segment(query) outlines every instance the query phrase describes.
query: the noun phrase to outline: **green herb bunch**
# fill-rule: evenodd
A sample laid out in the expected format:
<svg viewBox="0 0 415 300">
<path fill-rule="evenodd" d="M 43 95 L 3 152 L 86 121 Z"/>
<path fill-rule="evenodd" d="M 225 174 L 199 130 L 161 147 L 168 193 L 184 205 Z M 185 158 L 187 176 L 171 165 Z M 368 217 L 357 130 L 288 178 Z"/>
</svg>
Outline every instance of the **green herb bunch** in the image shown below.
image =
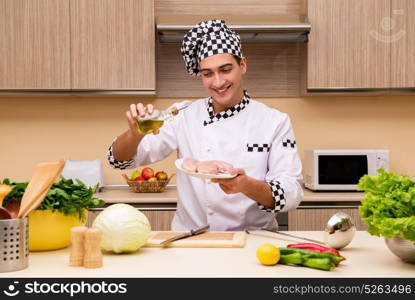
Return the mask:
<svg viewBox="0 0 415 300">
<path fill-rule="evenodd" d="M 59 181 L 53 184 L 45 198 L 41 203 L 37 210 L 49 210 L 62 212 L 64 215 L 77 216 L 80 220 L 84 221 L 86 217 L 85 213 L 85 209 L 104 206 L 105 202 L 103 199 L 93 197 L 99 186 L 99 184 L 93 187 L 87 187 L 81 180 L 77 179 L 75 181 L 61 177 Z M 27 186 L 29 182 L 12 182 L 7 178 L 0 183 L 12 186 L 12 190 L 3 201 L 6 206 L 8 201 L 16 201 L 20 202 Z"/>
<path fill-rule="evenodd" d="M 373 235 L 388 237 L 401 237 L 410 240 L 415 241 L 415 182 L 410 180 L 409 176 L 387 172 L 383 169 L 378 169 L 378 175 L 366 175 L 359 179 L 358 190 L 366 192 L 359 208 L 359 213 L 364 222 L 368 224 L 368 232 Z"/>
</svg>

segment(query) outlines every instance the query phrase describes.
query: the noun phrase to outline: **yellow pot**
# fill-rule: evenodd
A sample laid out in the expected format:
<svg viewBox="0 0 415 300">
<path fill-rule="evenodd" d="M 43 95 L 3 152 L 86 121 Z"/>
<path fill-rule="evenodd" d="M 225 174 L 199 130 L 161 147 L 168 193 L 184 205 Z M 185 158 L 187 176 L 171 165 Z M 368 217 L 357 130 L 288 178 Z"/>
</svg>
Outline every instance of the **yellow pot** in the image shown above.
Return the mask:
<svg viewBox="0 0 415 300">
<path fill-rule="evenodd" d="M 39 251 L 54 250 L 64 248 L 70 245 L 70 229 L 74 226 L 80 226 L 85 224 L 87 220 L 83 221 L 79 220 L 77 216 L 67 216 L 60 212 L 48 210 L 34 210 L 29 215 L 29 251 Z M 85 216 L 87 216 L 87 212 L 85 209 Z"/>
</svg>

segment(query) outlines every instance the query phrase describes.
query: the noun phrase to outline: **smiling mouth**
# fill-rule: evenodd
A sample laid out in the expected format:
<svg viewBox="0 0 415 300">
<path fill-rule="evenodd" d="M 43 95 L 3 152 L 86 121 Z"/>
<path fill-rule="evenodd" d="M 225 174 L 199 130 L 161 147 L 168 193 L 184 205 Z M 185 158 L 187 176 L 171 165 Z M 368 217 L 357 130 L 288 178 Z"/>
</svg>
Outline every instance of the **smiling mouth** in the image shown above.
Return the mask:
<svg viewBox="0 0 415 300">
<path fill-rule="evenodd" d="M 225 88 L 221 89 L 213 89 L 216 93 L 221 94 L 223 94 L 232 86 L 230 85 L 226 86 Z"/>
</svg>

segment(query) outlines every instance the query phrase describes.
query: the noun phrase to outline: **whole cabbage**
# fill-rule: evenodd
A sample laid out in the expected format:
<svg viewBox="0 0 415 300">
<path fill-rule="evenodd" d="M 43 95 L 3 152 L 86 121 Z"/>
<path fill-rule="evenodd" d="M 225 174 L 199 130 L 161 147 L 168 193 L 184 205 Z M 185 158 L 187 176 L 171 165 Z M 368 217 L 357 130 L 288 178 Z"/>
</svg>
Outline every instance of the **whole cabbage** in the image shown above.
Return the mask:
<svg viewBox="0 0 415 300">
<path fill-rule="evenodd" d="M 104 209 L 96 218 L 91 226 L 102 230 L 102 236 L 101 245 L 102 249 L 115 252 L 115 253 L 132 252 L 138 249 L 146 243 L 149 237 L 151 229 L 150 223 L 145 215 L 136 208 L 127 204 L 113 204 Z"/>
</svg>

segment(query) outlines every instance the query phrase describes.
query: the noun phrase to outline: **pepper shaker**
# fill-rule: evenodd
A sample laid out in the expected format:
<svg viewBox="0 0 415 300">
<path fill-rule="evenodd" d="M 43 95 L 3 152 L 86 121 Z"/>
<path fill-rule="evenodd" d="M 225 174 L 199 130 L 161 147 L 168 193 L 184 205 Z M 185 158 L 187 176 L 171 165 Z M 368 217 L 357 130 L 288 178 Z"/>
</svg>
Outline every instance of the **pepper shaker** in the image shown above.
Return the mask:
<svg viewBox="0 0 415 300">
<path fill-rule="evenodd" d="M 84 254 L 85 254 L 84 243 L 84 237 L 85 233 L 88 228 L 84 226 L 77 226 L 71 228 L 71 242 L 72 244 L 70 254 L 70 263 L 69 261 L 70 266 L 83 266 Z"/>
<path fill-rule="evenodd" d="M 103 256 L 101 250 L 100 244 L 102 235 L 102 231 L 98 228 L 89 228 L 85 233 L 84 248 L 85 246 L 85 254 L 83 263 L 84 267 L 89 268 L 97 268 L 102 267 L 103 261 Z"/>
</svg>

